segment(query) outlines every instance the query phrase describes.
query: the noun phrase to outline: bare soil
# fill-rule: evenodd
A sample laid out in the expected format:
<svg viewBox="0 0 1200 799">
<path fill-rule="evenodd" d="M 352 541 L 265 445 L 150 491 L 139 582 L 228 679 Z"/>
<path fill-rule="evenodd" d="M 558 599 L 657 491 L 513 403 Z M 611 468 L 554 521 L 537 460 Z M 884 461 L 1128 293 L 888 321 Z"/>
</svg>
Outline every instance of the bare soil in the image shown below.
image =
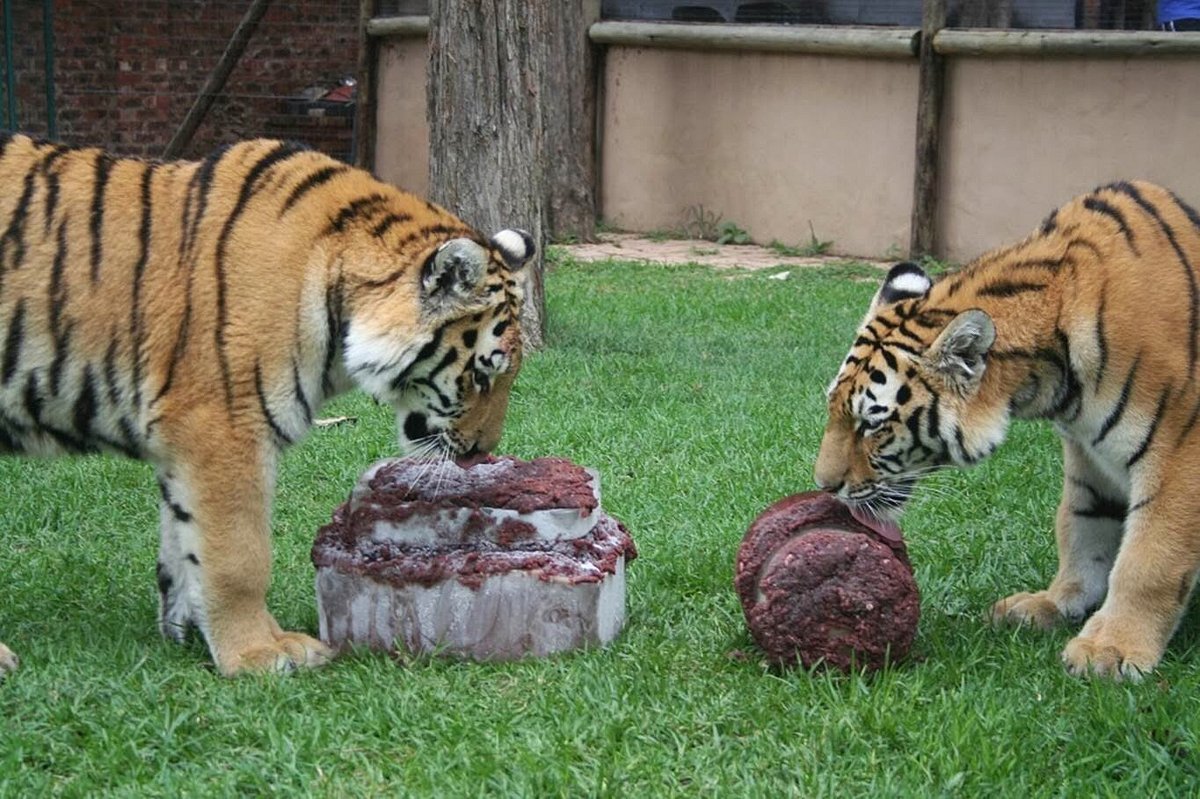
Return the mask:
<svg viewBox="0 0 1200 799">
<path fill-rule="evenodd" d="M 578 261 L 596 261 L 612 259 L 670 264 L 681 263 L 694 263 L 720 268 L 746 269 L 795 268 L 819 266 L 851 260 L 885 268 L 888 263 L 834 255 L 803 257 L 781 255 L 768 247 L 753 245 L 717 244 L 711 241 L 686 239 L 652 240 L 634 233 L 599 233 L 596 242 L 563 246 Z"/>
</svg>

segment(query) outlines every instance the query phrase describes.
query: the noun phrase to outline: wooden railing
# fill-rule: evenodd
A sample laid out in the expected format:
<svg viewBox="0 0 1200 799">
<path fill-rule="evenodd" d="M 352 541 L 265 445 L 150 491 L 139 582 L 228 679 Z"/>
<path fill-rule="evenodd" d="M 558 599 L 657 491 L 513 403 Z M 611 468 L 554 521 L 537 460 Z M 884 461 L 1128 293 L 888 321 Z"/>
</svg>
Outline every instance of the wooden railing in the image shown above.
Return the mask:
<svg viewBox="0 0 1200 799">
<path fill-rule="evenodd" d="M 778 52 L 863 58 L 916 59 L 919 64 L 919 87 L 915 106 L 917 119 L 910 242 L 910 256 L 933 254 L 936 235 L 939 140 L 942 116 L 943 77 L 947 58 L 994 57 L 1102 57 L 1125 58 L 1200 56 L 1200 33 L 1169 33 L 1154 31 L 959 29 L 945 28 L 946 0 L 925 0 L 923 27 L 850 27 L 618 21 L 599 21 L 589 28 L 589 39 L 597 45 L 648 48 L 670 48 L 715 51 Z M 364 27 L 367 37 L 425 37 L 429 30 L 429 17 L 370 18 Z"/>
</svg>

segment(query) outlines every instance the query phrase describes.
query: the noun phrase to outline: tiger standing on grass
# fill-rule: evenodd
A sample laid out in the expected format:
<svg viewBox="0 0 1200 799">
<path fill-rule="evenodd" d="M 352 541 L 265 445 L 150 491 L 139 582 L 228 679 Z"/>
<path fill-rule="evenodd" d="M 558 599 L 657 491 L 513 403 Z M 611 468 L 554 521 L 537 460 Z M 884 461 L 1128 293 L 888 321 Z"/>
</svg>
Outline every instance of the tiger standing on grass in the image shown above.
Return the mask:
<svg viewBox="0 0 1200 799">
<path fill-rule="evenodd" d="M 1059 570 L 1047 590 L 1013 594 L 992 606 L 992 620 L 1044 627 L 1081 620 L 1098 607 L 1061 654 L 1069 672 L 1135 679 L 1155 668 L 1184 612 L 1200 566 L 1200 446 L 1200 215 L 1164 188 L 1139 182 L 1113 184 L 1079 197 L 1053 213 L 1023 242 L 988 253 L 934 283 L 914 264 L 895 265 L 875 297 L 854 344 L 828 392 L 828 419 L 815 470 L 817 484 L 851 504 L 880 515 L 897 516 L 920 475 L 942 466 L 970 466 L 988 457 L 1001 442 L 1011 417 L 1051 420 L 1064 443 L 1064 488 L 1056 519 Z"/>
<path fill-rule="evenodd" d="M 156 163 L 2 134 L 0 146 L 0 451 L 38 455 L 111 451 L 153 464 L 160 486 L 161 544 L 157 567 L 162 633 L 180 642 L 197 627 L 222 674 L 319 665 L 330 651 L 312 636 L 282 630 L 265 606 L 270 567 L 270 514 L 278 455 L 306 433 L 321 402 L 355 385 L 396 409 L 401 450 L 448 458 L 484 453 L 496 445 L 521 356 L 519 320 L 523 268 L 535 251 L 529 234 L 507 229 L 487 240 L 445 210 L 302 146 L 266 140 L 237 143 L 200 162 Z M 16 656 L 0 643 L 0 676 L 17 666 Z"/>
</svg>

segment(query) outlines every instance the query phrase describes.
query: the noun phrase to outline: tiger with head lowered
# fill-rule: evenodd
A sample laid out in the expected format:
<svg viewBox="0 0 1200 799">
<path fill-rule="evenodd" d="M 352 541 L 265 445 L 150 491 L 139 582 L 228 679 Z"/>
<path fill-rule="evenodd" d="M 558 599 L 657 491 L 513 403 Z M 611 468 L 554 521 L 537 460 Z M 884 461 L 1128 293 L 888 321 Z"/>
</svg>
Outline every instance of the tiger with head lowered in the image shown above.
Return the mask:
<svg viewBox="0 0 1200 799">
<path fill-rule="evenodd" d="M 0 398 L 0 452 L 39 454 L 110 452 L 146 460 L 155 467 L 160 489 L 161 546 L 157 565 L 161 632 L 176 641 L 198 628 L 222 674 L 319 665 L 331 654 L 321 641 L 281 629 L 265 605 L 270 569 L 270 519 L 276 467 L 281 451 L 304 435 L 323 401 L 355 385 L 396 409 L 401 449 L 454 458 L 487 451 L 497 443 L 521 355 L 522 270 L 535 251 L 529 234 L 505 229 L 487 240 L 445 210 L 299 145 L 261 139 L 228 146 L 202 161 L 163 163 L 113 157 L 105 153 L 5 135 L 0 136 Z M 0 674 L 16 667 L 16 656 L 0 643 Z"/>
<path fill-rule="evenodd" d="M 1064 487 L 1056 518 L 1059 570 L 1046 590 L 1013 594 L 992 606 L 992 620 L 1044 627 L 1088 618 L 1061 656 L 1069 672 L 1135 679 L 1156 667 L 1184 611 L 1200 570 L 1200 479 L 1193 472 L 1200 455 L 1200 215 L 1166 189 L 1143 182 L 1121 182 L 1084 194 L 1057 210 L 1025 241 L 986 254 L 933 282 L 913 263 L 894 266 L 874 299 L 853 346 L 828 390 L 828 420 L 814 473 L 818 484 L 860 510 L 895 518 L 921 475 L 941 466 L 971 466 L 998 448 L 1011 418 L 1049 419 L 1061 437 L 1064 451 Z"/>
</svg>

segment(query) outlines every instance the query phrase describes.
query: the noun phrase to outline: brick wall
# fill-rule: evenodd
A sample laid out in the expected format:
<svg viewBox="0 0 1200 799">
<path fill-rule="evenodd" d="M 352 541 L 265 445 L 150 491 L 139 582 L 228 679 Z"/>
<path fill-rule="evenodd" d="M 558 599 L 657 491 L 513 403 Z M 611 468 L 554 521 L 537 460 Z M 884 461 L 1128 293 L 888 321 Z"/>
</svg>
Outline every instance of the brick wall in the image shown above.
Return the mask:
<svg viewBox="0 0 1200 799">
<path fill-rule="evenodd" d="M 106 146 L 119 153 L 153 157 L 161 154 L 219 59 L 250 0 L 54 0 L 54 17 L 57 138 L 70 143 Z M 184 155 L 199 156 L 226 142 L 262 135 L 300 140 L 340 158 L 349 158 L 352 139 L 352 108 L 331 106 L 324 110 L 300 99 L 307 88 L 332 89 L 356 70 L 358 0 L 274 0 L 224 88 Z M 44 136 L 47 132 L 41 2 L 25 0 L 13 4 L 18 110 L 16 128 Z"/>
</svg>

